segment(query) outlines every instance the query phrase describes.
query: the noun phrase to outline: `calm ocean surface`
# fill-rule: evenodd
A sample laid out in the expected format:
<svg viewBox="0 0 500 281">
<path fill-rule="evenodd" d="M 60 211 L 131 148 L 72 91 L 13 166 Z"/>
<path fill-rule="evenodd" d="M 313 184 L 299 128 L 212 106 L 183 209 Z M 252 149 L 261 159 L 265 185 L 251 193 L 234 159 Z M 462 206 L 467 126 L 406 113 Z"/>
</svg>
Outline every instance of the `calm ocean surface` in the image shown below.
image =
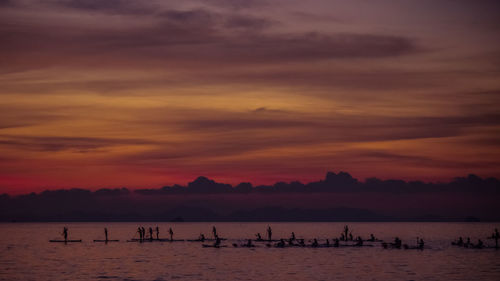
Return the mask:
<svg viewBox="0 0 500 281">
<path fill-rule="evenodd" d="M 162 223 L 8 223 L 0 224 L 0 280 L 170 280 L 174 279 L 189 280 L 500 280 L 500 251 L 492 249 L 477 250 L 453 247 L 449 243 L 459 236 L 470 237 L 475 244 L 480 237 L 487 245 L 494 245 L 494 241 L 486 239 L 499 224 L 487 223 L 348 223 L 354 236 L 360 235 L 366 238 L 371 232 L 378 238 L 390 241 L 397 235 L 407 244 L 414 245 L 416 237 L 422 237 L 430 248 L 423 251 L 413 250 L 384 250 L 377 242 L 375 247 L 313 248 L 268 248 L 262 243 L 256 248 L 233 248 L 232 243 L 244 243 L 243 238 L 253 238 L 258 231 L 264 236 L 267 225 L 273 227 L 273 237 L 289 237 L 293 230 L 298 238 L 320 238 L 320 243 L 324 243 L 324 239 L 338 237 L 345 223 Z M 212 225 L 216 225 L 219 235 L 230 239 L 222 243 L 228 248 L 202 248 L 201 242 L 181 242 L 127 243 L 127 239 L 133 238 L 138 225 L 160 227 L 160 238 L 167 238 L 168 227 L 173 227 L 175 239 L 196 239 L 201 232 L 210 238 Z M 69 239 L 83 239 L 83 243 L 49 243 L 48 239 L 60 239 L 63 226 L 69 227 Z M 104 239 L 103 227 L 108 227 L 110 239 L 120 239 L 120 243 L 94 243 L 93 239 Z"/>
</svg>

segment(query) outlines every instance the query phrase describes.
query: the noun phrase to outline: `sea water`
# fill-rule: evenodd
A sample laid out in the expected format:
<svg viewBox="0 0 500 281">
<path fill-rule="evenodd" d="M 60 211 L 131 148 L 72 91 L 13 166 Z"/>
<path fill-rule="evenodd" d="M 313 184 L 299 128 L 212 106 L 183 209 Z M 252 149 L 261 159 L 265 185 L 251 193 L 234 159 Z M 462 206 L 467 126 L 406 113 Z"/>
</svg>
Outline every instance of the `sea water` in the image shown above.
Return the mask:
<svg viewBox="0 0 500 281">
<path fill-rule="evenodd" d="M 227 280 L 500 280 L 500 250 L 490 249 L 469 249 L 453 246 L 451 242 L 460 236 L 469 237 L 474 244 L 481 238 L 489 246 L 494 246 L 494 240 L 486 239 L 496 228 L 500 228 L 500 223 L 298 223 L 169 223 L 165 222 L 89 223 L 69 223 L 0 223 L 0 280 Z M 417 237 L 424 239 L 426 250 L 383 249 L 379 243 L 369 243 L 374 247 L 304 248 L 300 247 L 284 248 L 267 247 L 265 243 L 257 243 L 255 248 L 232 247 L 232 244 L 243 245 L 248 238 L 254 238 L 258 232 L 265 238 L 267 226 L 272 226 L 273 238 L 288 238 L 293 230 L 298 239 L 304 238 L 307 244 L 313 238 L 318 238 L 320 244 L 339 236 L 346 224 L 355 236 L 367 238 L 371 234 L 390 243 L 397 235 L 404 243 L 415 247 Z M 132 238 L 137 238 L 137 226 L 160 228 L 160 238 L 168 238 L 168 229 L 172 227 L 175 239 L 195 239 L 203 232 L 208 239 L 212 236 L 212 226 L 216 226 L 219 236 L 229 239 L 222 242 L 225 248 L 203 248 L 201 242 L 125 242 Z M 49 239 L 62 239 L 61 233 L 64 226 L 69 228 L 69 239 L 82 239 L 83 243 L 49 243 Z M 108 227 L 109 239 L 119 239 L 119 242 L 95 243 L 93 239 L 104 239 L 104 227 Z"/>
</svg>

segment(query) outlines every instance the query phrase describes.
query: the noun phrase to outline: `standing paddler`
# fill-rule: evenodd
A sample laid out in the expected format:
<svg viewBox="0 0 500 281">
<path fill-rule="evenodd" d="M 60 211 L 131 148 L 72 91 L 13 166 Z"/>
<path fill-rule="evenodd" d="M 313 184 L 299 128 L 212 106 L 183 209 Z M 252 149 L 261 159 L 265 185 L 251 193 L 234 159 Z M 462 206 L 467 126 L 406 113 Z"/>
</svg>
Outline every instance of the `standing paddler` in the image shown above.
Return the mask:
<svg viewBox="0 0 500 281">
<path fill-rule="evenodd" d="M 139 241 L 142 242 L 142 232 L 141 227 L 138 227 L 137 231 L 139 235 Z"/>
<path fill-rule="evenodd" d="M 500 234 L 497 228 L 495 228 L 494 233 L 493 232 L 491 239 L 492 237 L 495 241 L 495 248 L 497 249 L 499 248 L 498 243 L 499 238 L 500 240 Z"/>
<path fill-rule="evenodd" d="M 68 228 L 66 227 L 63 228 L 63 234 L 62 232 L 64 239 L 65 243 L 67 243 L 68 237 Z"/>
<path fill-rule="evenodd" d="M 108 232 L 107 228 L 104 228 L 105 237 L 105 241 L 107 244 L 108 240 Z"/>
<path fill-rule="evenodd" d="M 270 226 L 268 224 L 267 233 L 269 242 L 270 241 L 272 240 L 272 230 Z"/>
<path fill-rule="evenodd" d="M 214 238 L 215 239 L 217 239 L 218 238 L 217 231 L 216 227 L 214 225 L 212 229 L 212 230 Z"/>
<path fill-rule="evenodd" d="M 170 240 L 173 241 L 173 235 L 174 233 L 171 227 L 169 229 Z"/>
</svg>

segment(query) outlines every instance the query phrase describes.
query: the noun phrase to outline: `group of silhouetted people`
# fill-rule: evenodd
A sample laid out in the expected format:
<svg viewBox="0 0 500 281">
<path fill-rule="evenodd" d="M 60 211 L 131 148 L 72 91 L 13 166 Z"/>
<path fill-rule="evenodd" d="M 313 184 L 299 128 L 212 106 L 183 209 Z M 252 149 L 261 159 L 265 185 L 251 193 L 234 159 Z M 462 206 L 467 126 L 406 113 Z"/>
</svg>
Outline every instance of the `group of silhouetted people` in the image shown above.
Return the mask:
<svg viewBox="0 0 500 281">
<path fill-rule="evenodd" d="M 326 239 L 326 244 L 320 245 L 317 238 L 314 238 L 309 246 L 312 247 L 340 247 L 340 241 L 352 241 L 356 243 L 345 246 L 364 246 L 364 241 L 371 242 L 380 241 L 371 233 L 369 239 L 363 240 L 361 236 L 357 236 L 356 239 L 353 239 L 352 231 L 349 231 L 348 225 L 344 225 L 344 229 L 339 238 L 334 238 L 332 245 L 329 239 Z M 417 237 L 416 242 L 416 246 L 403 245 L 402 241 L 399 237 L 395 237 L 393 243 L 382 243 L 383 248 L 410 249 L 424 249 L 425 243 L 422 238 Z M 148 228 L 148 236 L 144 227 L 138 227 L 136 232 L 140 235 L 138 241 L 142 242 L 148 239 L 151 241 L 155 240 L 162 241 L 159 235 L 160 231 L 158 226 L 154 229 L 151 227 Z M 295 233 L 291 232 L 290 238 L 286 239 L 273 240 L 278 241 L 274 246 L 280 248 L 290 246 L 299 246 L 303 247 L 307 246 L 304 239 L 297 239 Z M 466 242 L 461 236 L 451 244 L 454 245 L 469 248 L 481 249 L 485 247 L 484 243 L 480 238 L 476 244 L 472 244 L 470 237 L 467 237 Z M 212 231 L 214 239 L 213 247 L 220 247 L 222 239 L 218 235 L 216 227 L 212 226 Z M 495 239 L 495 248 L 499 249 L 498 242 L 500 238 L 500 233 L 496 227 L 494 231 L 488 239 Z M 68 228 L 64 227 L 61 234 L 65 240 L 55 240 L 50 242 L 68 242 Z M 267 241 L 272 242 L 272 229 L 269 225 L 266 230 L 267 232 Z M 105 240 L 93 240 L 96 242 L 108 242 L 108 229 L 104 227 L 104 232 Z M 242 247 L 256 247 L 249 238 L 246 244 L 243 244 Z M 188 241 L 199 241 L 203 242 L 206 240 L 205 235 L 201 233 L 198 239 Z M 256 233 L 257 238 L 256 241 L 265 242 L 260 233 Z M 173 239 L 174 233 L 171 227 L 169 228 L 170 241 L 174 241 Z M 155 238 L 152 236 L 155 232 Z M 114 242 L 119 240 L 110 240 Z M 270 243 L 266 246 L 272 246 Z M 82 240 L 74 240 L 77 242 Z"/>
<path fill-rule="evenodd" d="M 482 240 L 478 238 L 478 242 L 476 244 L 472 243 L 470 237 L 467 237 L 465 243 L 462 237 L 458 237 L 457 241 L 452 242 L 452 245 L 458 246 L 466 248 L 473 248 L 480 249 L 484 248 L 484 244 Z M 498 246 L 495 247 L 498 248 Z"/>
<path fill-rule="evenodd" d="M 470 237 L 466 237 L 466 241 L 461 237 L 460 236 L 457 240 L 452 242 L 452 245 L 468 248 L 482 249 L 482 248 L 486 247 L 481 239 L 478 239 L 477 243 L 476 244 L 472 243 Z M 495 244 L 494 249 L 499 249 L 498 241 L 500 238 L 500 234 L 497 228 L 495 228 L 494 231 L 488 239 L 493 239 L 495 240 Z"/>
<path fill-rule="evenodd" d="M 150 227 L 148 229 L 149 236 L 147 238 L 146 233 L 146 229 L 143 227 L 139 227 L 137 228 L 137 232 L 139 235 L 139 240 L 140 242 L 148 240 L 151 241 L 156 240 L 160 240 L 160 235 L 159 237 L 160 231 L 158 226 L 156 226 L 154 230 L 152 229 L 154 228 Z M 169 228 L 169 231 L 168 231 L 170 238 L 171 241 L 173 241 L 173 237 L 174 233 L 172 228 Z M 154 238 L 153 232 L 155 233 L 155 237 Z"/>
<path fill-rule="evenodd" d="M 349 231 L 349 226 L 345 224 L 344 229 L 339 238 L 333 238 L 333 243 L 330 243 L 330 239 L 327 239 L 325 244 L 320 245 L 317 238 L 313 238 L 311 245 L 306 245 L 304 239 L 297 239 L 295 233 L 296 232 L 291 232 L 290 238 L 286 239 L 279 239 L 277 243 L 274 244 L 275 247 L 280 247 L 296 246 L 303 247 L 307 246 L 314 247 L 340 247 L 340 241 L 352 241 L 356 243 L 346 246 L 364 246 L 364 241 L 372 242 L 378 241 L 373 234 L 370 234 L 370 238 L 366 240 L 363 240 L 361 236 L 356 237 L 356 239 L 353 238 L 352 231 Z M 268 237 L 268 241 L 272 241 L 272 230 L 269 225 L 267 229 Z M 265 242 L 266 240 L 262 238 L 261 234 L 257 232 L 256 237 L 257 237 L 256 241 Z M 267 245 L 270 246 L 270 244 Z"/>
</svg>

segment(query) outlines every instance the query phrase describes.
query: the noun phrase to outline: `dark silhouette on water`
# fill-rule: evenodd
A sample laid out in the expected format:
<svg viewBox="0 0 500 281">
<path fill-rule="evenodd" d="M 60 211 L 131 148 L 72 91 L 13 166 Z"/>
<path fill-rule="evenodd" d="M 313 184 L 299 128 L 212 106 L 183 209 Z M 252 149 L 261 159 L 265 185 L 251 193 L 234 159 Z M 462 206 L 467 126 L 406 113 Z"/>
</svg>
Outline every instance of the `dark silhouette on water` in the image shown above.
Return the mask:
<svg viewBox="0 0 500 281">
<path fill-rule="evenodd" d="M 285 242 L 284 239 L 280 239 L 280 240 L 276 245 L 275 243 L 275 247 L 282 248 L 286 247 L 285 246 Z"/>
<path fill-rule="evenodd" d="M 319 245 L 319 244 L 316 238 L 314 238 L 313 241 L 314 242 L 310 245 L 313 247 L 318 247 Z"/>
<path fill-rule="evenodd" d="M 294 232 L 291 233 L 291 238 L 289 238 L 293 241 L 296 240 L 296 237 Z"/>
<path fill-rule="evenodd" d="M 212 232 L 215 240 L 216 239 L 218 238 L 217 231 L 216 227 L 214 226 L 213 225 Z"/>
<path fill-rule="evenodd" d="M 63 228 L 63 233 L 64 241 L 67 242 L 68 238 L 68 228 L 66 227 Z"/>
<path fill-rule="evenodd" d="M 464 244 L 463 238 L 461 237 L 460 236 L 456 242 L 452 242 L 452 245 L 463 246 Z"/>
<path fill-rule="evenodd" d="M 171 227 L 169 229 L 170 241 L 173 241 L 173 237 L 174 233 Z"/>
<path fill-rule="evenodd" d="M 257 237 L 256 240 L 259 241 L 263 241 L 263 240 L 260 233 L 257 233 L 256 236 Z"/>
<path fill-rule="evenodd" d="M 403 245 L 403 247 L 405 250 L 412 249 L 419 250 L 423 250 L 424 248 L 424 240 L 418 237 L 416 239 L 416 246 L 410 246 L 406 244 Z"/>
<path fill-rule="evenodd" d="M 214 245 L 215 247 L 219 247 L 221 243 L 221 240 L 217 235 L 215 241 Z"/>
<path fill-rule="evenodd" d="M 106 228 L 104 228 L 104 234 L 105 238 L 106 239 L 102 240 L 97 239 L 93 241 L 96 242 L 102 242 L 106 243 L 111 242 L 117 242 L 120 240 L 110 240 L 108 236 L 108 229 Z"/>
<path fill-rule="evenodd" d="M 272 230 L 270 226 L 269 225 L 267 229 L 268 241 L 272 241 Z"/>
<path fill-rule="evenodd" d="M 62 235 L 64 239 L 62 240 L 53 239 L 55 240 L 49 240 L 49 242 L 62 242 L 66 244 L 69 242 L 82 242 L 82 240 L 69 240 L 68 237 L 68 229 L 67 227 L 63 227 L 63 232 L 60 234 Z"/>
<path fill-rule="evenodd" d="M 484 246 L 484 244 L 482 240 L 480 239 L 478 239 L 478 242 L 474 247 L 478 249 L 482 249 Z"/>
<path fill-rule="evenodd" d="M 149 227 L 149 240 L 152 241 L 153 239 L 153 231 L 152 227 Z"/>
<path fill-rule="evenodd" d="M 355 245 L 356 246 L 363 246 L 363 241 L 361 237 L 359 236 L 357 237 L 357 241 Z"/>
<path fill-rule="evenodd" d="M 400 238 L 399 237 L 395 237 L 394 244 L 395 247 L 399 249 L 400 247 L 401 249 L 402 242 Z"/>
<path fill-rule="evenodd" d="M 160 240 L 159 235 L 159 228 L 157 225 L 155 231 L 156 229 L 156 239 L 159 240 Z"/>
<path fill-rule="evenodd" d="M 497 249 L 499 248 L 498 243 L 499 238 L 500 240 L 500 234 L 497 228 L 496 227 L 490 238 L 495 240 L 495 248 Z"/>
<path fill-rule="evenodd" d="M 424 248 L 424 244 L 425 244 L 423 239 L 421 238 L 418 244 L 419 249 L 423 250 Z"/>
<path fill-rule="evenodd" d="M 372 234 L 370 234 L 370 238 L 367 240 L 365 241 L 370 242 L 382 242 L 382 241 L 378 239 Z"/>
<path fill-rule="evenodd" d="M 402 245 L 402 242 L 400 238 L 399 237 L 395 237 L 394 239 L 394 243 L 382 243 L 383 248 L 385 249 L 389 248 L 389 245 L 392 248 L 401 249 Z"/>
<path fill-rule="evenodd" d="M 253 244 L 251 239 L 248 239 L 246 244 L 242 245 L 242 247 L 249 247 L 247 248 L 255 247 L 255 245 Z"/>
</svg>

